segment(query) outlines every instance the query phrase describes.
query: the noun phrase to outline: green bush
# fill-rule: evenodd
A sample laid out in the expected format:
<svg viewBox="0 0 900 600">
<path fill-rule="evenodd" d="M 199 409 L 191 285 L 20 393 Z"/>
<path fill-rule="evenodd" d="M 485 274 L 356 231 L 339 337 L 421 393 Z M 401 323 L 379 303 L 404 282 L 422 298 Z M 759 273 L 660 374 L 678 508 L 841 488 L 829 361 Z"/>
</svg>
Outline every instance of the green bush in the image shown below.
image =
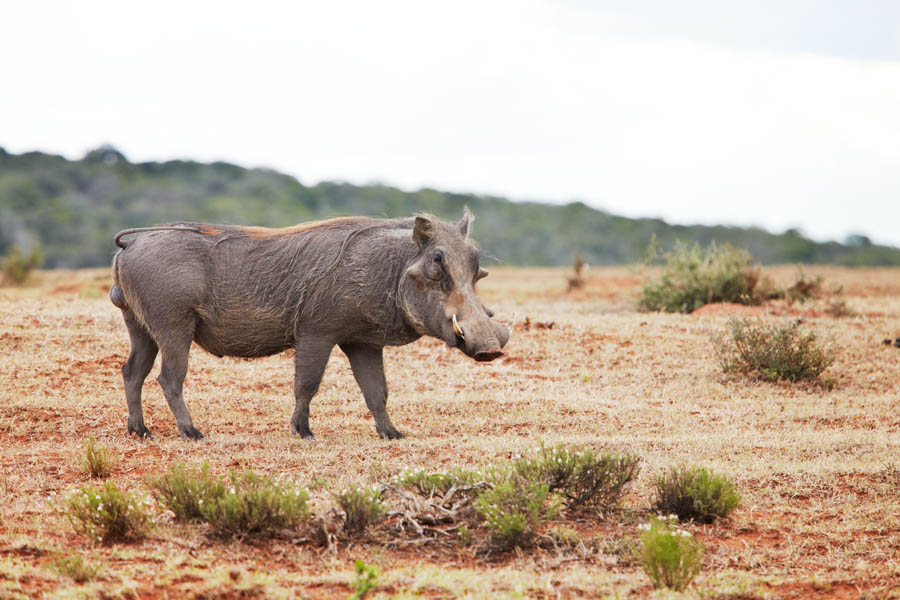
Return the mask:
<svg viewBox="0 0 900 600">
<path fill-rule="evenodd" d="M 68 502 L 67 516 L 76 532 L 84 535 L 92 540 L 101 541 L 105 543 L 129 539 L 136 540 L 144 538 L 152 527 L 152 520 L 143 503 L 132 494 L 119 490 L 112 481 L 108 481 L 101 487 L 88 487 L 75 494 Z"/>
<path fill-rule="evenodd" d="M 0 277 L 0 283 L 10 283 L 14 285 L 22 285 L 28 278 L 32 271 L 40 266 L 43 262 L 43 255 L 39 247 L 35 246 L 27 256 L 23 252 L 21 248 L 17 245 L 12 245 L 8 250 L 6 255 L 0 263 L 0 271 L 2 271 L 2 277 Z"/>
<path fill-rule="evenodd" d="M 767 325 L 760 320 L 753 322 L 745 318 L 730 318 L 727 324 L 725 332 L 713 337 L 713 342 L 724 373 L 756 374 L 770 381 L 781 380 L 795 381 L 816 378 L 835 361 L 834 347 L 821 345 L 815 331 L 804 332 L 801 327 L 802 320 L 795 320 L 780 324 Z"/>
<path fill-rule="evenodd" d="M 740 503 L 740 497 L 731 481 L 723 474 L 716 474 L 705 468 L 680 466 L 672 469 L 665 474 L 658 476 L 655 481 L 657 496 L 655 507 L 661 512 L 674 515 L 683 520 L 693 520 L 703 523 L 712 523 L 715 519 L 727 517 Z"/>
<path fill-rule="evenodd" d="M 506 548 L 529 545 L 542 524 L 558 514 L 558 503 L 550 494 L 548 484 L 528 481 L 514 474 L 510 474 L 506 480 L 495 483 L 493 488 L 479 493 L 475 501 L 475 509 L 484 520 L 491 534 L 491 540 L 497 547 Z"/>
<path fill-rule="evenodd" d="M 689 313 L 706 304 L 716 302 L 732 302 L 744 304 L 759 304 L 765 300 L 779 295 L 769 280 L 761 277 L 760 269 L 747 251 L 734 248 L 729 244 L 719 246 L 712 244 L 704 250 L 697 244 L 691 247 L 679 241 L 672 250 L 663 254 L 665 264 L 659 280 L 648 282 L 643 289 L 639 307 L 647 310 Z"/>
<path fill-rule="evenodd" d="M 98 444 L 95 439 L 91 436 L 83 444 L 84 455 L 81 464 L 82 470 L 92 478 L 99 479 L 105 478 L 109 476 L 113 467 L 115 462 L 108 449 L 105 445 Z"/>
<path fill-rule="evenodd" d="M 563 446 L 548 448 L 542 446 L 538 456 L 518 459 L 514 464 L 515 472 L 528 481 L 547 484 L 549 492 L 557 492 L 561 494 L 568 509 L 582 508 L 603 509 L 616 506 L 627 485 L 637 476 L 640 469 L 640 460 L 637 456 L 612 452 L 597 453 L 588 448 L 580 447 L 570 450 Z"/>
<path fill-rule="evenodd" d="M 147 483 L 157 500 L 164 506 L 173 511 L 176 520 L 183 521 L 196 521 L 203 520 L 202 508 L 204 504 L 208 506 L 215 503 L 225 496 L 226 490 L 225 482 L 220 478 L 210 476 L 208 463 L 204 463 L 200 469 L 188 470 L 179 462 L 171 467 L 165 475 L 147 477 Z"/>
<path fill-rule="evenodd" d="M 377 487 L 365 488 L 356 485 L 352 485 L 334 496 L 335 500 L 346 516 L 344 526 L 346 531 L 352 534 L 362 533 L 367 527 L 379 521 L 384 517 L 385 509 L 382 499 L 383 490 Z"/>
<path fill-rule="evenodd" d="M 473 485 L 482 480 L 481 474 L 457 467 L 447 472 L 437 472 L 429 473 L 421 469 L 403 472 L 394 479 L 395 483 L 402 487 L 415 490 L 420 494 L 427 497 L 436 494 L 442 496 L 446 495 L 453 488 Z"/>
<path fill-rule="evenodd" d="M 641 558 L 643 567 L 655 588 L 668 588 L 677 591 L 684 591 L 699 572 L 705 548 L 689 532 L 677 526 L 677 518 L 672 515 L 668 517 L 659 517 L 652 519 L 650 523 L 640 526 Z"/>
<path fill-rule="evenodd" d="M 282 485 L 267 477 L 257 475 L 249 469 L 241 473 L 230 471 L 230 486 L 220 497 L 215 484 L 211 485 L 213 499 L 198 505 L 201 518 L 212 526 L 213 532 L 224 537 L 235 537 L 241 539 L 248 536 L 259 536 L 270 535 L 281 529 L 296 525 L 306 519 L 309 513 L 307 492 L 301 488 L 288 485 Z"/>
<path fill-rule="evenodd" d="M 51 569 L 59 575 L 70 578 L 77 583 L 84 583 L 92 580 L 100 572 L 100 566 L 89 563 L 84 560 L 82 556 L 73 553 L 69 554 L 58 553 L 52 557 L 50 565 Z"/>
</svg>

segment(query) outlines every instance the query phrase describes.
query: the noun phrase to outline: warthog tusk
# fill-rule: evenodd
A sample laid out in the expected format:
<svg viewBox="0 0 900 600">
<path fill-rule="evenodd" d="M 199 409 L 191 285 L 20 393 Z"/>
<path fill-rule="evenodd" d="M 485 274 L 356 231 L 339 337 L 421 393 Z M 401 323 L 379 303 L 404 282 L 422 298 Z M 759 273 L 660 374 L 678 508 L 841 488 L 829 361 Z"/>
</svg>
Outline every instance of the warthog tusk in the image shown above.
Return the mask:
<svg viewBox="0 0 900 600">
<path fill-rule="evenodd" d="M 465 336 L 463 330 L 459 324 L 457 318 L 456 314 L 452 314 L 452 322 L 454 331 L 460 338 L 465 339 Z"/>
</svg>

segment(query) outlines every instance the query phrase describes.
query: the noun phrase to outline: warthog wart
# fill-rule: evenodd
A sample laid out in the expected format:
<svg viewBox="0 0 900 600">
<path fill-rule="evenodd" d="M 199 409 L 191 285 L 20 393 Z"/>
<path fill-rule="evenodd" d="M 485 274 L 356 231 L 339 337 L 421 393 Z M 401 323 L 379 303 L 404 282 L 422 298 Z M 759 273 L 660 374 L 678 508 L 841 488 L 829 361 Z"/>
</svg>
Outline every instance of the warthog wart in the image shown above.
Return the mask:
<svg viewBox="0 0 900 600">
<path fill-rule="evenodd" d="M 158 380 L 183 438 L 198 439 L 204 437 L 194 426 L 182 393 L 192 341 L 216 356 L 259 357 L 295 349 L 294 408 L 289 429 L 306 439 L 314 439 L 309 426 L 309 403 L 317 391 L 331 351 L 336 344 L 346 355 L 381 438 L 402 438 L 386 411 L 387 389 L 383 367 L 383 346 L 408 344 L 424 335 L 434 336 L 479 361 L 490 361 L 501 355 L 510 333 L 479 300 L 474 284 L 488 273 L 479 266 L 479 250 L 467 239 L 472 219 L 467 208 L 460 222 L 451 225 L 428 215 L 407 219 L 341 218 L 276 229 L 181 223 L 121 231 L 113 239 L 120 249 L 113 262 L 113 285 L 109 298 L 122 312 L 131 342 L 131 352 L 122 370 L 128 413 L 128 431 L 143 437 L 151 435 L 143 420 L 141 388 L 159 352 L 163 358 Z"/>
</svg>

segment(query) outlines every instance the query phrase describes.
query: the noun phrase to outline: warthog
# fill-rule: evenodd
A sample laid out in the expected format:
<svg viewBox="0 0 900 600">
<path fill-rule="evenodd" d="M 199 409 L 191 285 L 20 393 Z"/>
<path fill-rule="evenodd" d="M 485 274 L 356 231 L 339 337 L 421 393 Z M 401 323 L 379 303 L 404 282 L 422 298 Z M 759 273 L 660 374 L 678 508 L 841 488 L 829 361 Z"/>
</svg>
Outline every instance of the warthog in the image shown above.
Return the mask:
<svg viewBox="0 0 900 600">
<path fill-rule="evenodd" d="M 159 351 L 163 357 L 158 381 L 184 438 L 201 439 L 181 395 L 192 341 L 216 356 L 261 357 L 295 349 L 295 406 L 290 423 L 291 432 L 309 440 L 314 438 L 309 426 L 309 403 L 317 391 L 331 351 L 336 344 L 346 354 L 381 438 L 402 438 L 386 411 L 387 389 L 383 367 L 383 346 L 407 344 L 426 334 L 438 338 L 480 362 L 498 358 L 510 335 L 507 327 L 491 319 L 493 313 L 481 303 L 474 285 L 488 273 L 479 266 L 479 250 L 467 240 L 472 218 L 467 208 L 459 223 L 448 224 L 428 215 L 396 220 L 352 217 L 308 223 L 282 229 L 178 223 L 119 232 L 113 240 L 121 248 L 114 259 L 111 301 L 121 309 L 131 342 L 131 352 L 122 370 L 128 413 L 128 431 L 142 437 L 151 435 L 143 420 L 141 390 Z M 138 236 L 127 242 L 121 238 L 134 234 Z"/>
</svg>

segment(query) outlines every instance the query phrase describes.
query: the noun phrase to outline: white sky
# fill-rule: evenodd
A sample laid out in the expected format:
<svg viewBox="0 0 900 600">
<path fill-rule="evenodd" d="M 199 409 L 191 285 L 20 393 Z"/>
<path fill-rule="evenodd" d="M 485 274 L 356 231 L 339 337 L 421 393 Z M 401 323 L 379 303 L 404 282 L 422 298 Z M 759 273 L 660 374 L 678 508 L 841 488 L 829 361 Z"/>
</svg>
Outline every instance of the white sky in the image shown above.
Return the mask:
<svg viewBox="0 0 900 600">
<path fill-rule="evenodd" d="M 878 242 L 900 246 L 900 2 L 821 0 L 554 1 L 202 2 L 57 2 L 13 0 L 0 3 L 0 144 L 13 153 L 37 149 L 76 158 L 102 143 L 112 143 L 134 161 L 186 158 L 271 167 L 297 176 L 306 185 L 330 178 L 360 183 L 379 181 L 411 190 L 424 186 L 552 202 L 579 200 L 617 214 L 662 217 L 672 222 L 758 225 L 777 231 L 796 226 L 815 238 L 843 239 L 848 233 L 865 233 Z"/>
</svg>

